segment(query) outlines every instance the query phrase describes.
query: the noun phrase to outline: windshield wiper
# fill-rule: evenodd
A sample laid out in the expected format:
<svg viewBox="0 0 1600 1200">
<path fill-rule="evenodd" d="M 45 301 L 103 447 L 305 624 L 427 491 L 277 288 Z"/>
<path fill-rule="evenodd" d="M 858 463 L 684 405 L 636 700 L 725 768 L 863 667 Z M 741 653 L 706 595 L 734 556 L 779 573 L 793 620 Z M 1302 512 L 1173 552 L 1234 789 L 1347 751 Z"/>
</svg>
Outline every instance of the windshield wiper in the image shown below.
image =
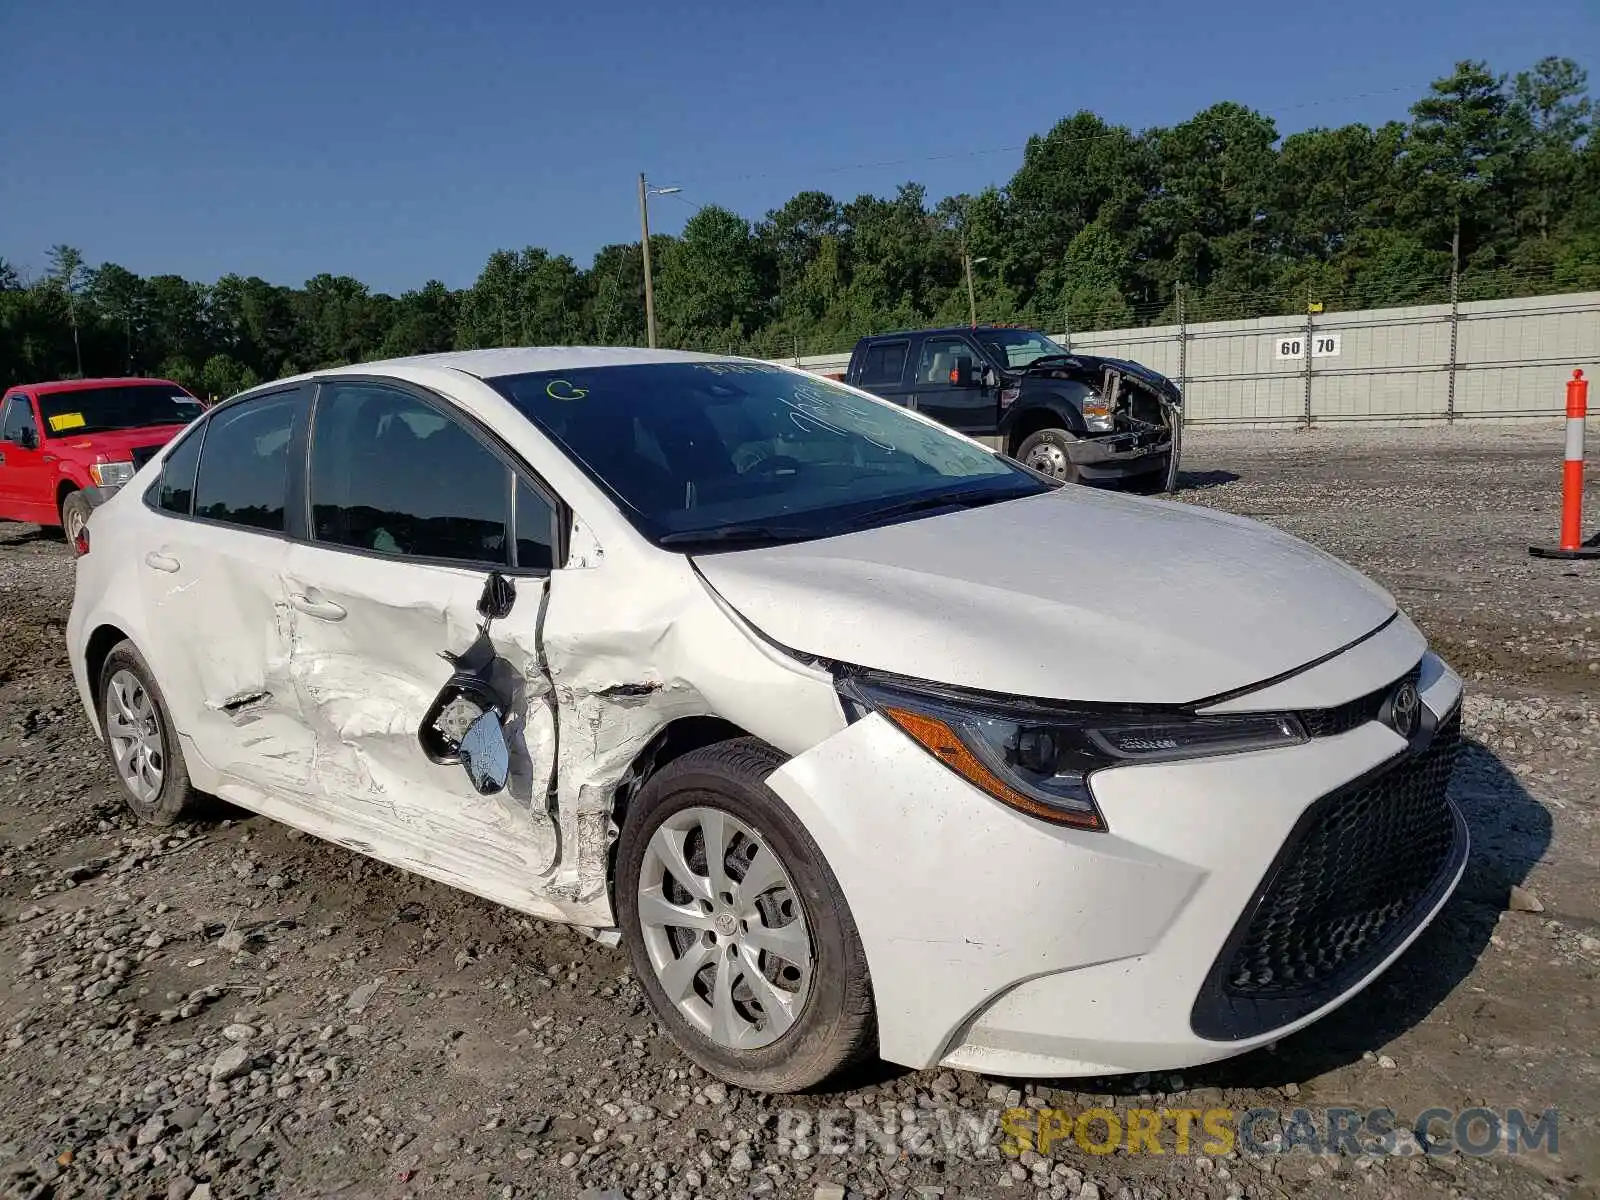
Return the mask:
<svg viewBox="0 0 1600 1200">
<path fill-rule="evenodd" d="M 1026 490 L 1013 490 L 997 491 L 991 490 L 939 493 L 917 497 L 881 508 L 871 510 L 849 523 L 848 527 L 834 530 L 835 533 L 865 528 L 916 513 L 945 508 L 972 508 L 1017 499 L 1036 494 L 1035 490 L 1031 488 Z"/>
<path fill-rule="evenodd" d="M 815 539 L 822 535 L 815 529 L 755 523 L 746 523 L 696 530 L 684 530 L 665 534 L 657 540 L 661 546 L 676 545 L 746 543 L 752 545 L 781 543 Z"/>
</svg>

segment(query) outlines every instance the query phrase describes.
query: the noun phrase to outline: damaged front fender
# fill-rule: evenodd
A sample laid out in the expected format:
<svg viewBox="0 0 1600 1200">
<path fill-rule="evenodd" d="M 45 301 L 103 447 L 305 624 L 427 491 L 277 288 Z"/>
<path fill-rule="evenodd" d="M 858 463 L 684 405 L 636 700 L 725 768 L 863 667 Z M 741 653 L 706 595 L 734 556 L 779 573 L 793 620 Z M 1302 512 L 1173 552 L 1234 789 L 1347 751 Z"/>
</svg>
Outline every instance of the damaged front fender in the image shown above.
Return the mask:
<svg viewBox="0 0 1600 1200">
<path fill-rule="evenodd" d="M 613 919 L 609 883 L 611 847 L 617 836 L 618 798 L 649 768 L 650 746 L 672 722 L 689 717 L 718 717 L 790 754 L 800 753 L 844 728 L 845 720 L 830 674 L 794 659 L 762 639 L 701 579 L 688 558 L 654 553 L 625 563 L 620 555 L 588 555 L 584 568 L 552 572 L 549 602 L 542 629 L 543 648 L 558 708 L 557 801 L 560 852 L 548 888 L 553 901 Z"/>
</svg>

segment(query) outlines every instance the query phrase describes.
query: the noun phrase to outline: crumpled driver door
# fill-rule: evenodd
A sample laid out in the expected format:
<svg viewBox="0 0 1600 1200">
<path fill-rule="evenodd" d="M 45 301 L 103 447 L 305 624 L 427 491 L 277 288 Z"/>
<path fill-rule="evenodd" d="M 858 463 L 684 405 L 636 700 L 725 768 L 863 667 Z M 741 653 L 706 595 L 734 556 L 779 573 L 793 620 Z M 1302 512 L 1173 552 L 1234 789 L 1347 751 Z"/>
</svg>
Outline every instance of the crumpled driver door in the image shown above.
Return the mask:
<svg viewBox="0 0 1600 1200">
<path fill-rule="evenodd" d="M 282 572 L 290 625 L 289 669 L 301 716 L 312 742 L 312 793 L 298 798 L 291 822 L 395 864 L 534 914 L 559 915 L 543 898 L 540 878 L 556 859 L 556 828 L 549 811 L 556 724 L 537 642 L 552 541 L 554 501 L 525 482 L 512 459 L 470 427 L 446 398 L 396 380 L 341 377 L 319 382 L 313 404 L 305 489 L 307 537 L 287 548 Z M 422 723 L 454 667 L 440 655 L 465 651 L 478 634 L 477 604 L 490 571 L 505 570 L 517 592 L 510 612 L 493 626 L 492 641 L 520 683 L 505 720 L 512 767 L 506 788 L 488 797 L 478 793 L 459 764 L 432 761 L 418 737 Z"/>
<path fill-rule="evenodd" d="M 426 714 L 454 670 L 441 651 L 464 652 L 478 633 L 477 605 L 488 571 L 408 562 L 303 544 L 290 547 L 283 570 L 290 622 L 290 674 L 303 720 L 311 733 L 313 790 L 304 799 L 320 833 L 407 869 L 414 870 L 522 910 L 553 913 L 537 884 L 556 856 L 556 830 L 548 809 L 555 751 L 554 713 L 536 642 L 546 579 L 515 577 L 516 601 L 510 614 L 491 629 L 495 649 L 520 681 L 505 721 L 512 768 L 506 789 L 492 796 L 480 796 L 459 764 L 431 762 L 418 737 Z"/>
</svg>

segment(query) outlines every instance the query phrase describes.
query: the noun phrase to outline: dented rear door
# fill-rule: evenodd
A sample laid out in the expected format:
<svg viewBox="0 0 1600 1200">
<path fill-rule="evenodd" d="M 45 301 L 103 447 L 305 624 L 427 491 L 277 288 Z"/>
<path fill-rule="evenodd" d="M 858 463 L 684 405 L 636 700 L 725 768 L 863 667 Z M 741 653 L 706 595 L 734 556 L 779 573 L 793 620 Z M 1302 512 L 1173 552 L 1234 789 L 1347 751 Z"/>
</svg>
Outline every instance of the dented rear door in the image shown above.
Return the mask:
<svg viewBox="0 0 1600 1200">
<path fill-rule="evenodd" d="M 288 633 L 282 581 L 295 448 L 303 443 L 307 398 L 303 388 L 289 388 L 218 408 L 202 429 L 197 473 L 149 509 L 136 552 L 140 594 L 147 613 L 145 654 L 165 694 L 180 733 L 213 769 L 238 779 L 303 775 L 306 744 L 288 671 Z"/>
<path fill-rule="evenodd" d="M 548 805 L 554 759 L 554 718 L 537 639 L 549 568 L 553 509 L 541 491 L 516 474 L 507 455 L 438 396 L 394 383 L 338 380 L 318 388 L 308 472 L 309 537 L 288 549 L 282 578 L 289 611 L 289 665 L 302 721 L 309 737 L 313 788 L 304 796 L 320 832 L 379 857 L 522 909 L 543 912 L 541 877 L 555 861 L 556 842 Z M 494 646 L 519 681 L 506 722 L 513 769 L 505 791 L 479 796 L 458 764 L 431 762 L 417 737 L 426 713 L 453 670 L 441 654 L 464 651 L 478 634 L 477 601 L 493 569 L 511 577 L 517 594 L 511 614 L 493 626 Z"/>
</svg>

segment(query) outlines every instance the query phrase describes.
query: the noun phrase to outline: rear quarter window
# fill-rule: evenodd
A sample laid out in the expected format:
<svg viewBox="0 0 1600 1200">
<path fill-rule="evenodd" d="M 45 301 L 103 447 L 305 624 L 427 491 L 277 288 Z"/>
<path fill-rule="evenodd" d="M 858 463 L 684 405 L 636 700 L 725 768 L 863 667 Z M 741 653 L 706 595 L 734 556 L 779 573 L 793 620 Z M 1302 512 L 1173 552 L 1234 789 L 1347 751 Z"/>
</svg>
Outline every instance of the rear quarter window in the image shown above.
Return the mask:
<svg viewBox="0 0 1600 1200">
<path fill-rule="evenodd" d="M 901 382 L 908 353 L 909 342 L 905 341 L 872 344 L 863 352 L 861 364 L 861 376 L 857 383 L 861 386 L 889 386 Z"/>
</svg>

